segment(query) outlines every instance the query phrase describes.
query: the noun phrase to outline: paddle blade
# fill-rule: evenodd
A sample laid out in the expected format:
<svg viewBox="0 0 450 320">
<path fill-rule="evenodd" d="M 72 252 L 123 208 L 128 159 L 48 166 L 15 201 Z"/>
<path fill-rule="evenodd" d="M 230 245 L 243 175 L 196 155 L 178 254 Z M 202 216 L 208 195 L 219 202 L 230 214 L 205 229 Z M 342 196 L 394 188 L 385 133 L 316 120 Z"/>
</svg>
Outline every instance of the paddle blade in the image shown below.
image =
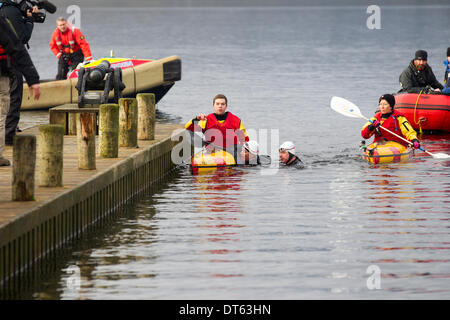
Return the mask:
<svg viewBox="0 0 450 320">
<path fill-rule="evenodd" d="M 438 159 L 450 159 L 450 155 L 443 153 L 432 153 L 428 152 L 433 158 Z"/>
<path fill-rule="evenodd" d="M 333 96 L 330 102 L 330 105 L 333 110 L 339 113 L 349 117 L 359 118 L 363 118 L 366 119 L 361 113 L 359 108 L 356 105 L 349 101 L 343 98 L 335 96 Z"/>
</svg>

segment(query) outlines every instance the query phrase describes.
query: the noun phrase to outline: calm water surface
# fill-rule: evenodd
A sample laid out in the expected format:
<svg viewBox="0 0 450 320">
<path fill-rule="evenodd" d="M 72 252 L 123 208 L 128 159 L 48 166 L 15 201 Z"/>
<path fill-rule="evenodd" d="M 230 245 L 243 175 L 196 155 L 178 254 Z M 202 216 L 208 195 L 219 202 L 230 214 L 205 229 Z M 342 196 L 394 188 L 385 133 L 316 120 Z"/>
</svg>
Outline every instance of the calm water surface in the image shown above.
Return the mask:
<svg viewBox="0 0 450 320">
<path fill-rule="evenodd" d="M 300 8 L 90 9 L 82 12 L 82 27 L 90 42 L 94 56 L 102 57 L 114 48 L 116 55 L 158 58 L 175 54 L 183 60 L 183 78 L 158 105 L 161 121 L 185 123 L 199 112 L 211 112 L 211 98 L 220 91 L 229 97 L 229 109 L 242 118 L 253 139 L 261 140 L 261 129 L 278 133 L 278 140 L 265 146 L 268 154 L 275 152 L 279 142 L 292 139 L 307 167 L 303 170 L 256 168 L 237 168 L 193 176 L 188 168 L 182 167 L 135 204 L 130 205 L 114 223 L 91 236 L 58 261 L 58 270 L 23 297 L 42 299 L 311 299 L 449 299 L 450 196 L 449 161 L 438 161 L 420 152 L 411 163 L 372 167 L 360 160 L 358 148 L 362 121 L 337 115 L 328 107 L 332 95 L 345 97 L 357 104 L 365 115 L 373 114 L 380 94 L 399 90 L 398 77 L 418 48 L 428 50 L 430 63 L 440 81 L 444 77 L 442 62 L 450 37 L 449 23 L 450 7 L 381 7 L 381 30 L 368 30 L 366 7 Z M 31 50 L 43 78 L 53 78 L 57 65 L 47 46 L 53 26 L 49 23 L 36 28 Z M 449 135 L 423 137 L 423 144 L 428 151 L 450 153 Z M 77 291 L 66 286 L 70 275 L 65 271 L 73 265 L 81 269 L 81 289 Z M 45 113 L 22 115 L 23 126 L 48 121 Z M 380 289 L 369 290 L 367 282 L 372 273 L 370 265 L 381 272 Z"/>
</svg>

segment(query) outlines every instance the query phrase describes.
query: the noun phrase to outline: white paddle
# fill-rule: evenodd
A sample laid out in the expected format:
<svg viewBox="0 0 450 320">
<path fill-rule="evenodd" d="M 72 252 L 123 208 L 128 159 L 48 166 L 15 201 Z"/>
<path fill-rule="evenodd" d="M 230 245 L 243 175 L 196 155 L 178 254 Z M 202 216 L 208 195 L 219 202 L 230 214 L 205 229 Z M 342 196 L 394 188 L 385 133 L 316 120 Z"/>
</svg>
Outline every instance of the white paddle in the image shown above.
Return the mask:
<svg viewBox="0 0 450 320">
<path fill-rule="evenodd" d="M 334 96 L 331 100 L 330 105 L 333 110 L 348 117 L 361 118 L 373 123 L 373 121 L 361 114 L 360 109 L 356 105 L 349 101 L 343 98 Z M 420 147 L 419 149 L 436 159 L 449 159 L 450 155 L 443 153 L 432 153 L 427 151 Z M 400 136 L 389 130 L 381 126 L 380 128 L 388 132 L 401 139 L 409 144 L 413 145 L 413 143 Z"/>
</svg>

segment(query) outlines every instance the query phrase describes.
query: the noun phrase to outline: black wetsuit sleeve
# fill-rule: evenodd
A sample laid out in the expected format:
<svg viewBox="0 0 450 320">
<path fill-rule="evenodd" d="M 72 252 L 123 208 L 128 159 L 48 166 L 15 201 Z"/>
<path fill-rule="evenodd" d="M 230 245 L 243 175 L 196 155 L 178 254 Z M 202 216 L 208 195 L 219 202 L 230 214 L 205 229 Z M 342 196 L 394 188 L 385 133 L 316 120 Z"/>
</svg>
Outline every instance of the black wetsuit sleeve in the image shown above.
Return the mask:
<svg viewBox="0 0 450 320">
<path fill-rule="evenodd" d="M 399 81 L 403 89 L 403 91 L 405 91 L 409 93 L 418 93 L 422 90 L 426 88 L 424 87 L 414 86 L 416 85 L 412 79 L 412 75 L 410 71 L 408 69 L 404 71 L 403 71 L 399 78 Z"/>
<path fill-rule="evenodd" d="M 432 70 L 430 66 L 429 71 L 429 76 L 430 82 L 432 87 L 436 89 L 437 88 L 441 90 L 445 87 L 436 79 L 436 78 L 433 71 Z"/>
<path fill-rule="evenodd" d="M 25 44 L 30 40 L 33 31 L 34 25 L 33 21 L 29 18 L 25 18 L 19 8 L 12 6 L 8 5 L 1 8 L 2 14 L 5 17 L 10 21 L 22 43 Z"/>
</svg>

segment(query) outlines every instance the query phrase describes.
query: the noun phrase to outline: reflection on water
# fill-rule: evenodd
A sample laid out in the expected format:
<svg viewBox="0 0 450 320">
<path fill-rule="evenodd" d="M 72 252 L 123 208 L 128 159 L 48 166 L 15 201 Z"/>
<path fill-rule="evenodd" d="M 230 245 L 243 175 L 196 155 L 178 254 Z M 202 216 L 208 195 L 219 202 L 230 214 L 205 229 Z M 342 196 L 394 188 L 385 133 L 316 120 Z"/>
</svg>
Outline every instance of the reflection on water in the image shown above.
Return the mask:
<svg viewBox="0 0 450 320">
<path fill-rule="evenodd" d="M 186 122 L 197 114 L 211 111 L 211 97 L 220 92 L 230 97 L 230 111 L 242 117 L 247 129 L 278 129 L 280 141 L 293 140 L 306 167 L 302 170 L 281 169 L 270 174 L 262 174 L 262 168 L 236 168 L 193 176 L 188 168 L 182 168 L 136 203 L 119 214 L 116 220 L 55 260 L 53 273 L 20 296 L 29 298 L 96 299 L 341 299 L 440 299 L 449 297 L 448 274 L 450 191 L 449 161 L 438 161 L 419 151 L 410 163 L 372 166 L 363 161 L 358 150 L 362 121 L 341 116 L 329 109 L 330 97 L 334 95 L 345 97 L 359 105 L 363 114 L 373 113 L 380 94 L 398 90 L 398 75 L 412 57 L 411 44 L 420 39 L 427 39 L 431 64 L 438 78 L 442 80 L 441 57 L 447 45 L 441 33 L 431 33 L 427 30 L 442 30 L 441 22 L 449 18 L 450 6 L 397 7 L 383 7 L 383 29 L 375 31 L 365 29 L 366 7 L 341 8 L 337 13 L 333 8 L 213 8 L 169 9 L 109 10 L 110 22 L 119 19 L 137 22 L 119 30 L 112 23 L 108 26 L 114 33 L 97 33 L 98 21 L 105 22 L 103 8 L 93 9 L 83 15 L 83 28 L 91 36 L 92 50 L 100 52 L 113 42 L 120 55 L 157 58 L 177 54 L 183 61 L 183 80 L 177 83 L 159 104 L 161 121 Z M 421 136 L 422 146 L 431 152 L 450 153 L 450 135 Z M 40 34 L 37 29 L 32 46 L 38 62 L 45 60 L 49 34 Z M 368 271 L 373 264 L 380 269 L 381 288 L 372 290 L 367 285 Z M 80 287 L 77 291 L 68 285 L 73 267 L 79 267 Z M 49 119 L 45 113 L 27 116 L 24 112 L 22 120 L 37 123 Z M 138 45 L 126 36 L 129 32 L 143 35 Z M 151 32 L 142 33 L 142 20 Z M 416 20 L 424 21 L 428 28 L 415 24 Z M 382 43 L 391 47 L 389 58 Z M 47 63 L 54 68 L 54 57 Z M 211 50 L 219 42 L 221 48 Z"/>
<path fill-rule="evenodd" d="M 442 170 L 433 174 L 428 169 L 444 163 L 431 160 L 429 156 L 425 155 L 422 160 L 415 159 L 413 163 L 402 164 L 397 166 L 391 165 L 374 168 L 370 178 L 365 180 L 369 193 L 370 204 L 365 213 L 370 217 L 367 221 L 367 234 L 374 237 L 371 246 L 374 251 L 372 263 L 378 265 L 384 271 L 381 275 L 384 285 L 384 289 L 391 292 L 413 294 L 423 297 L 431 293 L 449 295 L 449 287 L 440 287 L 438 279 L 445 279 L 450 277 L 448 270 L 448 259 L 442 259 L 450 248 L 448 240 L 448 213 L 450 208 L 448 199 L 449 195 L 448 173 Z M 428 149 L 437 152 L 448 152 L 450 144 L 438 138 L 422 137 L 422 141 L 426 144 Z M 417 169 L 420 162 L 426 168 Z"/>
<path fill-rule="evenodd" d="M 240 263 L 239 255 L 246 250 L 231 250 L 223 249 L 222 245 L 228 242 L 235 242 L 238 246 L 239 238 L 239 232 L 236 230 L 247 227 L 240 223 L 239 215 L 244 214 L 244 210 L 240 204 L 239 195 L 241 180 L 246 171 L 234 170 L 230 168 L 222 168 L 220 169 L 198 174 L 192 176 L 193 184 L 198 191 L 198 195 L 193 199 L 198 205 L 197 213 L 200 215 L 201 223 L 197 226 L 210 231 L 204 234 L 204 241 L 217 243 L 217 248 L 203 251 L 204 256 L 210 256 L 208 261 L 211 263 Z M 228 272 L 226 273 L 212 273 L 211 277 L 217 278 L 242 277 L 243 274 L 235 272 Z M 232 260 L 229 256 L 233 256 Z"/>
<path fill-rule="evenodd" d="M 450 248 L 448 237 L 450 203 L 448 199 L 450 189 L 448 172 L 438 170 L 430 180 L 428 167 L 436 164 L 432 159 L 374 167 L 356 158 L 346 164 L 315 158 L 316 165 L 303 170 L 282 169 L 272 176 L 261 175 L 261 168 L 235 168 L 211 171 L 204 174 L 193 175 L 188 168 L 182 168 L 136 203 L 125 209 L 114 222 L 77 246 L 72 254 L 58 260 L 59 270 L 45 284 L 22 296 L 43 299 L 245 299 L 250 296 L 256 299 L 329 298 L 355 298 L 362 299 L 447 297 L 450 290 L 443 280 L 449 278 L 447 253 Z M 373 264 L 381 269 L 381 290 L 368 290 L 366 269 Z M 67 284 L 71 276 L 64 271 L 73 266 L 80 268 L 80 290 L 70 289 Z"/>
</svg>

